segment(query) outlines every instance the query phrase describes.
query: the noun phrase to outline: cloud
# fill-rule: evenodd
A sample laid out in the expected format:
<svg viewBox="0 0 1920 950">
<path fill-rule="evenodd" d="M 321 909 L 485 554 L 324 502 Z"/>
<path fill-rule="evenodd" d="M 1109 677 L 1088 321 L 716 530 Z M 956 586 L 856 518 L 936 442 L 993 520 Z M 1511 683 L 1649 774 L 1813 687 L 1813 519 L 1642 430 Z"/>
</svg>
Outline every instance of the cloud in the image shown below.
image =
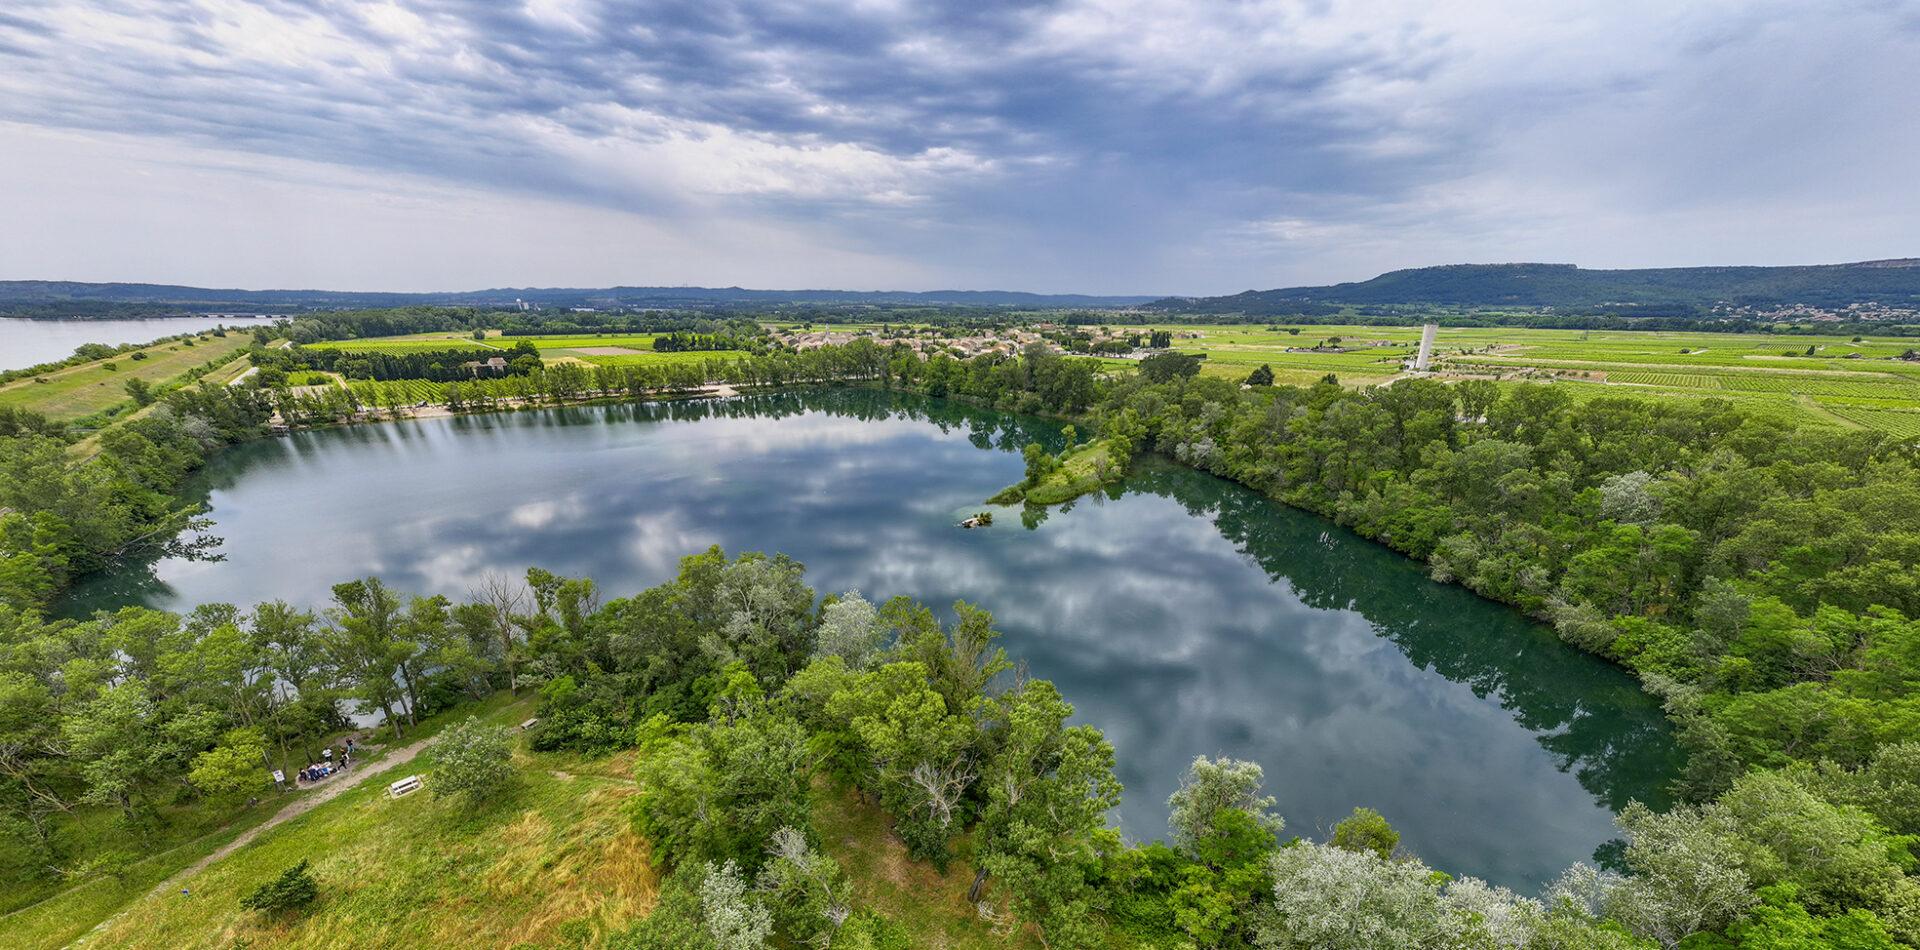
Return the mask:
<svg viewBox="0 0 1920 950">
<path fill-rule="evenodd" d="M 1913 198 L 1905 157 L 1916 143 L 1911 90 L 1920 88 L 1920 17 L 1907 5 L 1861 0 L 1809 7 L 1781 2 L 1542 4 L 1510 0 L 1439 6 L 1384 0 L 1057 0 L 1035 3 L 804 2 L 800 0 L 622 3 L 589 0 L 352 2 L 329 0 L 20 0 L 0 20 L 0 118 L 27 129 L 84 133 L 69 141 L 95 154 L 126 137 L 169 157 L 204 149 L 216 165 L 234 153 L 337 170 L 335 177 L 430 181 L 442 198 L 410 221 L 457 209 L 456 200 L 545 205 L 570 223 L 623 213 L 662 233 L 725 221 L 872 266 L 865 288 L 884 280 L 1055 290 L 1202 292 L 1369 276 L 1374 270 L 1492 255 L 1630 264 L 1707 260 L 1797 260 L 1910 252 Z M 1742 214 L 1844 212 L 1862 190 L 1879 196 L 1867 221 L 1816 220 L 1760 238 Z M 767 255 L 717 244 L 694 270 L 768 287 Z M 554 283 L 566 270 L 528 250 L 508 277 L 486 281 L 473 266 L 456 283 Z M 117 243 L 118 261 L 136 261 L 144 233 Z M 317 267 L 308 282 L 362 283 Z M 236 265 L 225 283 L 265 284 Z M 1652 226 L 1688 240 L 1646 243 Z M 15 176 L 9 188 L 47 190 L 45 183 Z M 60 203 L 86 205 L 86 192 L 67 190 Z"/>
</svg>

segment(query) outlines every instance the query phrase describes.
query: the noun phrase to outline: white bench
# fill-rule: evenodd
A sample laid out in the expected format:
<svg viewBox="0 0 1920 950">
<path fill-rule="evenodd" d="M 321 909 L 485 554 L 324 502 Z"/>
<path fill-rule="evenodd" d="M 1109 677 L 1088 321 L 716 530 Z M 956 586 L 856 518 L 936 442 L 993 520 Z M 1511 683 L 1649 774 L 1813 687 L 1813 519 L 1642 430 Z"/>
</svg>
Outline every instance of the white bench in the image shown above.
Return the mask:
<svg viewBox="0 0 1920 950">
<path fill-rule="evenodd" d="M 529 730 L 535 726 L 541 721 L 536 717 L 530 718 L 519 725 L 519 729 L 524 732 Z"/>
<path fill-rule="evenodd" d="M 414 775 L 394 782 L 389 785 L 388 794 L 390 798 L 397 798 L 422 788 L 424 783 L 420 775 Z"/>
</svg>

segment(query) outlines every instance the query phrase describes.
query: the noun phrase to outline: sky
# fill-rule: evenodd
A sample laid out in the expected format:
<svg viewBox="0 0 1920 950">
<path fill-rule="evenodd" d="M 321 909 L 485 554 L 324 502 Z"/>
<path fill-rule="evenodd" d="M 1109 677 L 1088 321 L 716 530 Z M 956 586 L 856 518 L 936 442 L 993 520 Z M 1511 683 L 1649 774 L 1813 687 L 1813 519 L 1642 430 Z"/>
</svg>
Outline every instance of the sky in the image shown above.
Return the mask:
<svg viewBox="0 0 1920 950">
<path fill-rule="evenodd" d="M 1105 0 L 918 2 L 907 0 L 403 0 L 7 0 L 0 17 L 0 278 L 179 283 L 213 287 L 447 291 L 498 287 L 639 285 L 1197 295 L 1364 279 L 1390 269 L 1462 262 L 1547 261 L 1606 267 L 1829 263 L 1920 254 L 1920 0 Z"/>
</svg>

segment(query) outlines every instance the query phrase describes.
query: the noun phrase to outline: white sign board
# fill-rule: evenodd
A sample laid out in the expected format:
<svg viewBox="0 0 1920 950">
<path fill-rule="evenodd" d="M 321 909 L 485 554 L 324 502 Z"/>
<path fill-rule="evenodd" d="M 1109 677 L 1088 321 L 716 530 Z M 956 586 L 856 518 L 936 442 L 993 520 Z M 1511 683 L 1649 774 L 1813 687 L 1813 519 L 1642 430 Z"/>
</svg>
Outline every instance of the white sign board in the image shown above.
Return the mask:
<svg viewBox="0 0 1920 950">
<path fill-rule="evenodd" d="M 285 780 L 283 770 L 275 769 L 272 773 L 273 778 L 276 783 L 284 783 Z"/>
</svg>

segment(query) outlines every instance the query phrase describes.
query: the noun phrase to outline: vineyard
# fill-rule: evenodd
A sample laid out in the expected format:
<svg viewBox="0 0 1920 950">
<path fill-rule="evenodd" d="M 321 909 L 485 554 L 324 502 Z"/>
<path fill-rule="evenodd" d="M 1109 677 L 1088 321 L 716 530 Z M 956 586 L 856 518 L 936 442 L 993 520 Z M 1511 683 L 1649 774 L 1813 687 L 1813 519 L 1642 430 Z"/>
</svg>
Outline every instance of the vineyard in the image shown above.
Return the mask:
<svg viewBox="0 0 1920 950">
<path fill-rule="evenodd" d="M 1634 371 L 1610 371 L 1607 376 L 1607 381 L 1616 383 L 1685 389 L 1722 389 L 1721 377 L 1702 374 L 1658 373 Z"/>
<path fill-rule="evenodd" d="M 455 350 L 478 351 L 496 351 L 501 348 L 486 346 L 470 340 L 452 339 L 424 340 L 375 340 L 330 341 L 304 345 L 305 349 L 330 350 L 357 353 L 380 353 L 398 355 Z"/>
<path fill-rule="evenodd" d="M 508 347 L 523 341 L 532 343 L 539 351 L 600 347 L 619 347 L 648 352 L 652 351 L 655 334 L 630 334 L 618 335 L 610 334 L 601 336 L 575 335 L 549 337 L 535 336 L 519 336 L 502 339 L 502 343 Z"/>
<path fill-rule="evenodd" d="M 1859 425 L 1886 432 L 1898 439 L 1909 441 L 1920 440 L 1920 411 L 1893 409 L 1877 409 L 1843 405 L 1823 404 L 1823 408 L 1834 415 Z"/>
<path fill-rule="evenodd" d="M 1908 381 L 1896 380 L 1875 380 L 1829 377 L 1740 375 L 1721 377 L 1725 388 L 1748 392 L 1773 393 L 1789 393 L 1813 395 L 1873 398 L 1899 398 L 1920 399 L 1920 386 Z"/>
<path fill-rule="evenodd" d="M 652 365 L 690 363 L 701 363 L 711 360 L 727 360 L 743 358 L 749 354 L 738 351 L 694 351 L 692 352 L 656 353 L 652 352 L 616 355 L 585 355 L 577 358 L 597 366 L 623 366 L 648 364 Z"/>
<path fill-rule="evenodd" d="M 381 405 L 390 404 L 436 403 L 444 401 L 445 384 L 418 379 L 385 381 L 355 381 L 350 388 L 363 404 Z"/>
</svg>

